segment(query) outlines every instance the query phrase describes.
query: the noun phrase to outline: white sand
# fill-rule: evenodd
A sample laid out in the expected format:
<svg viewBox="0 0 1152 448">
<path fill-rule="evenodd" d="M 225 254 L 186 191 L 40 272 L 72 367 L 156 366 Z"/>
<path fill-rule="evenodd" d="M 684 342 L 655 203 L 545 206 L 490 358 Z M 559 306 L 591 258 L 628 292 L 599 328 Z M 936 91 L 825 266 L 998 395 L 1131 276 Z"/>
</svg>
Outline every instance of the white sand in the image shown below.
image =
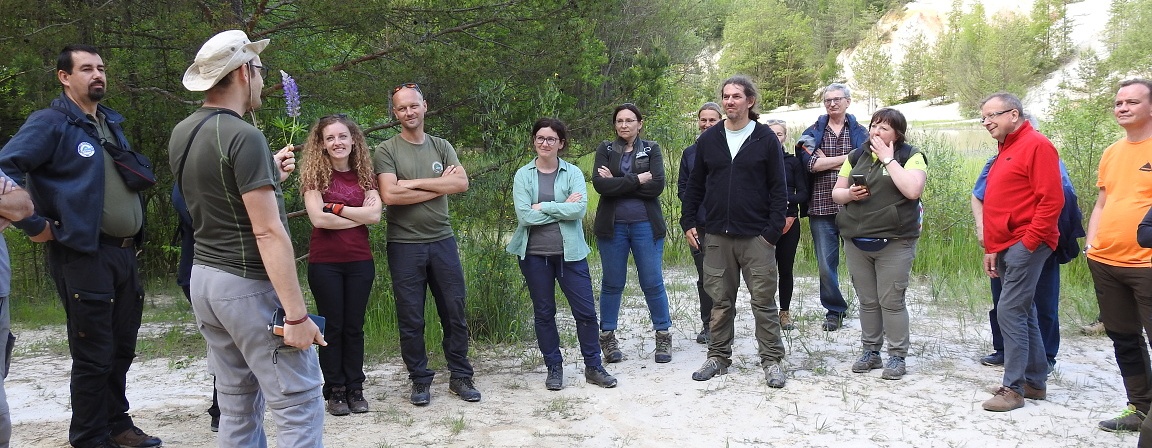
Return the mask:
<svg viewBox="0 0 1152 448">
<path fill-rule="evenodd" d="M 1024 408 L 1006 413 L 985 412 L 980 405 L 990 395 L 983 389 L 999 384 L 1003 369 L 980 366 L 976 360 L 990 351 L 985 308 L 969 309 L 930 295 L 931 285 L 919 285 L 910 296 L 913 342 L 908 375 L 901 381 L 882 381 L 879 372 L 852 374 L 849 367 L 859 353 L 859 323 L 853 316 L 841 331 L 826 333 L 819 328 L 823 312 L 818 303 L 815 279 L 799 279 L 792 311 L 802 317 L 798 329 L 787 334 L 789 381 L 784 389 L 767 389 L 758 363 L 746 293 L 742 293 L 733 370 L 708 382 L 694 382 L 689 376 L 705 359 L 706 348 L 693 342 L 698 328 L 695 291 L 689 272 L 666 270 L 674 320 L 673 363 L 656 365 L 650 357 L 654 344 L 642 298 L 626 296 L 620 333 L 627 360 L 606 366 L 621 382 L 615 389 L 602 389 L 583 382 L 572 331 L 565 332 L 566 388 L 560 392 L 546 391 L 540 356 L 533 345 L 474 349 L 477 387 L 485 394 L 481 403 L 465 403 L 449 393 L 443 368 L 434 385 L 432 403 L 424 408 L 407 404 L 408 384 L 399 358 L 370 368 L 366 391 L 373 410 L 367 414 L 325 418 L 325 440 L 328 446 L 360 447 L 473 446 L 530 447 L 804 446 L 821 447 L 1001 447 L 1134 446 L 1137 435 L 1107 433 L 1096 428 L 1096 421 L 1114 416 L 1124 406 L 1124 395 L 1108 338 L 1077 335 L 1076 322 L 1068 321 L 1057 369 L 1050 379 L 1047 402 L 1030 400 Z M 211 389 L 203 360 L 176 355 L 134 365 L 129 377 L 129 396 L 138 426 L 163 439 L 168 447 L 214 447 L 205 411 Z M 62 357 L 22 355 L 15 358 L 7 385 L 14 423 L 13 447 L 67 447 L 69 361 Z"/>
</svg>

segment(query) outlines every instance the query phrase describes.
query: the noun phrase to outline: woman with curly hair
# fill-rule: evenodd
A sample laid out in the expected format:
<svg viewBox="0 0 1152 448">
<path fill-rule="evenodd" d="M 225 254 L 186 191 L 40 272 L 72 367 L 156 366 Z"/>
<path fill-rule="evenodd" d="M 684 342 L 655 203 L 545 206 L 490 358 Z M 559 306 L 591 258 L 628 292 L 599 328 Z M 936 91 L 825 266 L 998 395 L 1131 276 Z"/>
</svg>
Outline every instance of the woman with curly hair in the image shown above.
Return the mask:
<svg viewBox="0 0 1152 448">
<path fill-rule="evenodd" d="M 324 378 L 323 391 L 329 414 L 336 415 L 366 412 L 370 409 L 363 395 L 364 369 L 364 317 L 375 274 L 374 263 L 369 244 L 369 225 L 379 223 L 383 205 L 376 183 L 369 149 L 362 131 L 354 121 L 341 114 L 321 118 L 312 128 L 304 148 L 303 166 L 300 181 L 307 213 L 313 226 L 309 248 L 308 280 L 319 314 L 326 318 L 325 338 L 329 345 L 319 349 L 319 359 Z"/>
</svg>

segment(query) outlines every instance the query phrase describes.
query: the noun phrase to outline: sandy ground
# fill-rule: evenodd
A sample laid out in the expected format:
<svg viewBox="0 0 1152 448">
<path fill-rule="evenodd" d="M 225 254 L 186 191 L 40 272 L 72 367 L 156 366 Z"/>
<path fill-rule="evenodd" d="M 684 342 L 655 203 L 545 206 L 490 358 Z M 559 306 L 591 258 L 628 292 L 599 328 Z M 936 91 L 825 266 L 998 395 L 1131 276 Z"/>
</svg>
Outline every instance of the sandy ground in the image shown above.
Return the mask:
<svg viewBox="0 0 1152 448">
<path fill-rule="evenodd" d="M 792 311 L 802 316 L 798 329 L 787 333 L 789 381 L 785 389 L 767 389 L 756 353 L 746 293 L 742 293 L 733 370 L 708 382 L 694 382 L 689 376 L 705 359 L 706 348 L 693 340 L 698 327 L 694 287 L 685 272 L 667 271 L 675 335 L 672 363 L 654 364 L 651 353 L 654 346 L 642 298 L 627 295 L 620 333 L 627 360 L 607 367 L 621 382 L 615 389 L 603 389 L 584 383 L 572 332 L 565 335 L 566 389 L 554 393 L 543 388 L 544 369 L 533 345 L 473 348 L 477 387 L 485 394 L 481 403 L 466 403 L 447 392 L 446 375 L 437 377 L 430 406 L 416 407 L 407 403 L 408 383 L 399 358 L 369 367 L 366 391 L 373 410 L 367 414 L 325 418 L 325 441 L 328 446 L 360 447 L 473 446 L 532 447 L 664 447 L 670 445 L 710 447 L 768 446 L 855 447 L 999 447 L 1134 446 L 1136 434 L 1111 434 L 1096 428 L 1096 421 L 1114 416 L 1125 402 L 1108 339 L 1075 334 L 1075 322 L 1067 323 L 1058 365 L 1050 380 L 1047 401 L 1029 401 L 1024 408 L 1007 413 L 988 413 L 979 406 L 989 395 L 984 388 L 999 384 L 1003 369 L 980 366 L 976 359 L 990 351 L 985 309 L 969 309 L 930 295 L 931 285 L 918 285 L 909 298 L 913 329 L 908 375 L 901 381 L 881 380 L 879 371 L 855 375 L 849 368 L 859 351 L 859 322 L 851 317 L 840 332 L 823 332 L 814 278 L 799 279 Z M 205 409 L 211 389 L 203 358 L 176 356 L 136 364 L 129 375 L 129 395 L 137 425 L 162 438 L 168 447 L 214 447 Z M 69 359 L 26 354 L 15 357 L 7 386 L 14 424 L 13 447 L 67 447 Z M 274 447 L 274 429 L 266 419 Z M 32 331 L 32 337 L 53 333 Z"/>
</svg>

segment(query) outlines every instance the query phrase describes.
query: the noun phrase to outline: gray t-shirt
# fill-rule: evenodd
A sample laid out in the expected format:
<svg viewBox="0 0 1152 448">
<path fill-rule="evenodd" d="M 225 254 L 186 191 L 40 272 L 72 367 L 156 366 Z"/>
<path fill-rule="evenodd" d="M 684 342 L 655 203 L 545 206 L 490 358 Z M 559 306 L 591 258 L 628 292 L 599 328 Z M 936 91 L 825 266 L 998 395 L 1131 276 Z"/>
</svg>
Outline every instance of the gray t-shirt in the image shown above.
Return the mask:
<svg viewBox="0 0 1152 448">
<path fill-rule="evenodd" d="M 196 241 L 194 263 L 213 267 L 244 278 L 259 280 L 269 280 L 257 246 L 252 224 L 242 199 L 243 194 L 270 185 L 274 190 L 282 223 L 287 227 L 287 222 L 279 176 L 272 153 L 264 136 L 258 129 L 232 114 L 224 113 L 213 116 L 206 121 L 197 134 L 189 151 L 183 175 L 179 174 L 180 164 L 192 129 L 211 113 L 220 109 L 203 107 L 174 127 L 169 144 L 170 167 L 180 183 L 194 225 Z"/>
<path fill-rule="evenodd" d="M 397 135 L 379 144 L 374 152 L 373 162 L 375 174 L 388 173 L 396 175 L 398 180 L 407 180 L 440 177 L 446 167 L 461 165 L 451 144 L 442 138 L 426 135 L 423 143 L 419 145 L 412 144 Z M 386 207 L 385 214 L 387 225 L 387 241 L 403 243 L 427 243 L 439 241 L 452 236 L 452 230 L 449 218 L 447 195 L 441 195 L 433 199 L 420 203 L 405 205 L 391 205 Z"/>
<path fill-rule="evenodd" d="M 526 254 L 542 256 L 563 255 L 563 241 L 558 222 L 529 227 L 529 233 Z M 555 202 L 555 184 L 558 170 L 548 173 L 544 173 L 537 170 L 538 182 L 538 193 L 536 203 Z"/>
</svg>

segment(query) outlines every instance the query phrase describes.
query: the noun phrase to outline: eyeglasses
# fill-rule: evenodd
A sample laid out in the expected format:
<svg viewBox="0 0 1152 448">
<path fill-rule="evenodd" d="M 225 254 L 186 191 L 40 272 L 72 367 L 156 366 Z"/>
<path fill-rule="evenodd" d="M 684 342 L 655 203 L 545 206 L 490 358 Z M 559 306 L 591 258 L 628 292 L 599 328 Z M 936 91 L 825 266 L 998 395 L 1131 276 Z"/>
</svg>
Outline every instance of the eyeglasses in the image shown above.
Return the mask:
<svg viewBox="0 0 1152 448">
<path fill-rule="evenodd" d="M 535 143 L 541 145 L 555 145 L 559 143 L 560 139 L 556 137 L 550 137 L 537 136 L 535 139 Z"/>
<path fill-rule="evenodd" d="M 271 69 L 267 66 L 256 65 L 256 64 L 249 62 L 248 65 L 254 70 L 258 70 L 262 77 L 267 77 L 270 70 Z"/>
<path fill-rule="evenodd" d="M 997 112 L 991 113 L 980 118 L 981 123 L 989 121 L 1003 114 L 1004 114 L 1017 109 L 1011 108 L 1013 109 L 1009 109 Z"/>
<path fill-rule="evenodd" d="M 639 120 L 631 119 L 619 119 L 615 121 L 616 125 L 620 126 L 623 125 L 630 125 L 637 122 Z"/>
<path fill-rule="evenodd" d="M 825 98 L 823 101 L 824 104 L 829 105 L 837 104 L 849 99 L 850 98 L 844 97 L 835 97 L 833 98 Z"/>
<path fill-rule="evenodd" d="M 404 88 L 409 88 L 417 91 L 422 93 L 422 92 L 418 84 L 414 83 L 403 83 L 396 86 L 392 89 L 392 93 L 394 94 Z"/>
</svg>

